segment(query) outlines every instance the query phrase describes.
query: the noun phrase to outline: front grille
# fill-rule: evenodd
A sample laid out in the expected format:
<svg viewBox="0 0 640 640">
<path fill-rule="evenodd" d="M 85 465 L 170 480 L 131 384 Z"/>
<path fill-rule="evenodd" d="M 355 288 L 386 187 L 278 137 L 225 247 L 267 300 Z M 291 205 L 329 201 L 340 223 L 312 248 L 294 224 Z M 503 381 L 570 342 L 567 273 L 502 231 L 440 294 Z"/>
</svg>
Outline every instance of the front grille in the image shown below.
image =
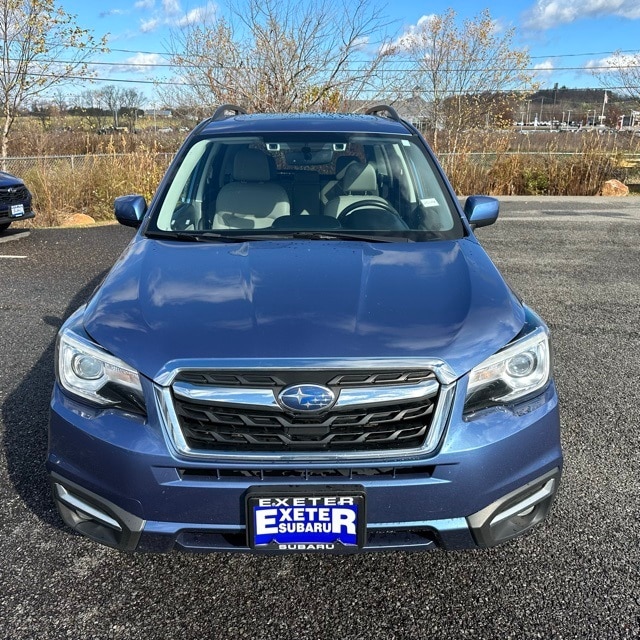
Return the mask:
<svg viewBox="0 0 640 640">
<path fill-rule="evenodd" d="M 4 187 L 0 188 L 0 204 L 2 205 L 9 206 L 15 204 L 26 204 L 29 199 L 30 201 L 30 194 L 27 188 L 23 186 L 16 186 L 14 187 Z"/>
<path fill-rule="evenodd" d="M 290 370 L 271 375 L 252 372 L 181 372 L 175 381 L 202 388 L 271 389 L 274 399 L 284 387 L 293 384 L 320 384 L 328 386 L 338 397 L 341 390 L 364 389 L 368 391 L 368 401 L 359 406 L 335 406 L 326 411 L 311 415 L 282 409 L 273 403 L 269 406 L 233 406 L 213 400 L 203 401 L 173 393 L 172 399 L 181 432 L 187 446 L 192 450 L 207 452 L 266 452 L 285 453 L 310 452 L 377 452 L 420 448 L 428 435 L 438 398 L 437 392 L 426 398 L 384 402 L 385 392 L 392 388 L 412 388 L 421 383 L 436 380 L 433 372 L 421 370 L 401 371 L 303 371 Z"/>
</svg>

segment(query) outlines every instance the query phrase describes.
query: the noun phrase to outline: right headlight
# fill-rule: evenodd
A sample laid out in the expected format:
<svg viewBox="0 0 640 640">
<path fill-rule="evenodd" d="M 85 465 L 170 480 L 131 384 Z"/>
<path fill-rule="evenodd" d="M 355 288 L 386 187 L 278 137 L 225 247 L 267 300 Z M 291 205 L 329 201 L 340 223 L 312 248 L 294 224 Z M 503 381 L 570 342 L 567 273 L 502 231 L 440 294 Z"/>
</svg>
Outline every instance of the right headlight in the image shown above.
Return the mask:
<svg viewBox="0 0 640 640">
<path fill-rule="evenodd" d="M 69 393 L 89 401 L 93 404 L 105 407 L 115 407 L 138 413 L 145 413 L 143 393 L 138 372 L 121 360 L 108 353 L 94 343 L 65 326 L 58 334 L 56 370 L 59 383 Z"/>
<path fill-rule="evenodd" d="M 542 390 L 548 383 L 551 373 L 551 359 L 549 338 L 546 330 L 540 327 L 530 334 L 506 347 L 477 366 L 470 372 L 465 405 L 465 413 L 486 407 L 511 403 Z"/>
</svg>

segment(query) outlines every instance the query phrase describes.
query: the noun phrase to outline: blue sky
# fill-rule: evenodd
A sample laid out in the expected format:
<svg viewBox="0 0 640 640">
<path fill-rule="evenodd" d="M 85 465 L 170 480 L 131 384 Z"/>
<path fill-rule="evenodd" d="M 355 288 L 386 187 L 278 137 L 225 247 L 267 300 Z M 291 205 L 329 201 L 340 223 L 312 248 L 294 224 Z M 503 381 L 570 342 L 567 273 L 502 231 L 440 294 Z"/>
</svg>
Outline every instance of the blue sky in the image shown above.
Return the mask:
<svg viewBox="0 0 640 640">
<path fill-rule="evenodd" d="M 532 57 L 531 65 L 538 70 L 538 78 L 543 88 L 551 88 L 556 82 L 567 87 L 598 87 L 598 82 L 587 69 L 605 64 L 612 52 L 619 50 L 632 54 L 640 54 L 640 0 L 493 0 L 489 3 L 472 0 L 453 4 L 439 1 L 391 0 L 386 4 L 385 13 L 392 22 L 392 28 L 397 36 L 409 30 L 424 16 L 443 13 L 452 6 L 460 19 L 471 18 L 487 7 L 501 28 L 516 27 L 516 45 L 527 49 Z M 169 74 L 169 69 L 145 66 L 167 63 L 163 56 L 171 29 L 184 22 L 197 20 L 203 10 L 216 11 L 218 5 L 214 1 L 200 0 L 107 0 L 103 2 L 88 2 L 84 0 L 58 0 L 67 12 L 77 15 L 80 26 L 92 29 L 97 37 L 109 33 L 110 53 L 99 56 L 96 61 L 112 63 L 119 66 L 96 66 L 96 72 L 107 84 L 122 80 L 142 81 Z M 153 100 L 154 87 L 140 83 L 137 87 Z"/>
</svg>

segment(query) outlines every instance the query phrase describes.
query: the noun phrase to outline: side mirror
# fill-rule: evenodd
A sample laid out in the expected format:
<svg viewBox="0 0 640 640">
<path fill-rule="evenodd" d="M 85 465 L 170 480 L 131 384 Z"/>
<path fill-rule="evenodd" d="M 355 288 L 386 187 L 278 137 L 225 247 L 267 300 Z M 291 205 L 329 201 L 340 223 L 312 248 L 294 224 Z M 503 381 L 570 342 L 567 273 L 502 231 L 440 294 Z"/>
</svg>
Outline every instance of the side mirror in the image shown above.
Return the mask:
<svg viewBox="0 0 640 640">
<path fill-rule="evenodd" d="M 114 210 L 116 218 L 120 224 L 136 228 L 140 226 L 142 220 L 147 210 L 147 204 L 145 198 L 140 195 L 126 195 L 115 198 L 114 205 Z"/>
<path fill-rule="evenodd" d="M 485 196 L 474 195 L 467 198 L 464 207 L 465 214 L 472 228 L 488 226 L 496 222 L 499 212 L 499 202 L 496 198 Z"/>
</svg>

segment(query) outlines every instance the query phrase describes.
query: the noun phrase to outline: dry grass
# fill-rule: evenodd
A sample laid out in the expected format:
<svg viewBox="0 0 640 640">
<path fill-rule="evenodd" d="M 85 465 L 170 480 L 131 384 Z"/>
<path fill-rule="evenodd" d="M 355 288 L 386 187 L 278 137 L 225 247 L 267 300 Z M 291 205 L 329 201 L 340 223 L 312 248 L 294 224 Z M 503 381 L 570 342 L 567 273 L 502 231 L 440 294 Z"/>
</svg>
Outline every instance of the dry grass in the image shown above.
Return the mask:
<svg viewBox="0 0 640 640">
<path fill-rule="evenodd" d="M 67 160 L 39 162 L 35 167 L 27 170 L 23 177 L 34 195 L 34 205 L 38 214 L 34 221 L 36 225 L 55 226 L 69 215 L 80 213 L 89 215 L 98 221 L 113 219 L 113 200 L 118 196 L 129 193 L 138 193 L 150 200 L 167 167 L 167 158 L 149 150 L 140 150 L 124 155 L 86 156 L 84 161 L 73 166 Z"/>
<path fill-rule="evenodd" d="M 512 133 L 508 135 L 488 135 L 482 138 L 475 134 L 457 136 L 454 144 L 449 144 L 447 148 L 455 151 L 441 153 L 440 160 L 457 193 L 462 194 L 481 193 L 491 195 L 597 195 L 604 181 L 615 178 L 624 182 L 630 179 L 633 168 L 624 161 L 626 155 L 640 152 L 639 140 L 628 136 L 600 135 L 596 133 L 572 134 L 537 134 L 524 136 Z"/>
</svg>

